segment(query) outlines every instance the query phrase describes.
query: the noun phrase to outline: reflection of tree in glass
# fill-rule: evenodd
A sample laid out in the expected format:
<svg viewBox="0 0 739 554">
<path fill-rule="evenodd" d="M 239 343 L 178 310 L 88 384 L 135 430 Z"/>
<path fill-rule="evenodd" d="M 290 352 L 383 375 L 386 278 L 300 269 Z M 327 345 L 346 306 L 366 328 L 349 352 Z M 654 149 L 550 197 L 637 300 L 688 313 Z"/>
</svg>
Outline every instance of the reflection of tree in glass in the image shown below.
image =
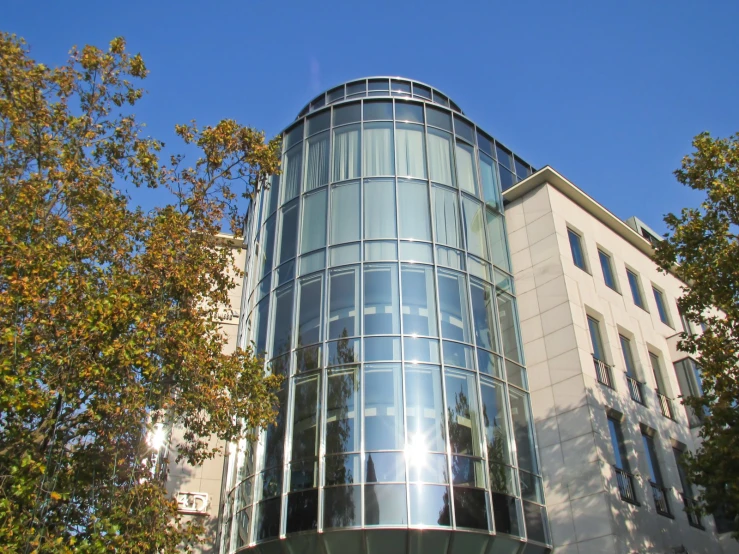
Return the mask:
<svg viewBox="0 0 739 554">
<path fill-rule="evenodd" d="M 282 389 L 277 395 L 279 407 L 275 422 L 267 427 L 266 434 L 264 455 L 262 467 L 266 469 L 271 467 L 278 466 L 275 470 L 265 471 L 263 475 L 263 493 L 264 497 L 273 495 L 281 488 L 282 478 L 282 470 L 279 466 L 283 464 L 284 448 L 285 416 L 286 400 L 286 390 Z"/>
<path fill-rule="evenodd" d="M 492 490 L 508 494 L 505 464 L 507 460 L 505 445 L 505 435 L 504 430 L 495 420 L 495 415 L 492 416 L 492 421 L 487 412 L 487 407 L 483 403 L 483 412 L 484 426 L 488 429 L 487 438 L 487 452 L 490 474 Z M 492 438 L 489 431 L 492 426 Z"/>
</svg>

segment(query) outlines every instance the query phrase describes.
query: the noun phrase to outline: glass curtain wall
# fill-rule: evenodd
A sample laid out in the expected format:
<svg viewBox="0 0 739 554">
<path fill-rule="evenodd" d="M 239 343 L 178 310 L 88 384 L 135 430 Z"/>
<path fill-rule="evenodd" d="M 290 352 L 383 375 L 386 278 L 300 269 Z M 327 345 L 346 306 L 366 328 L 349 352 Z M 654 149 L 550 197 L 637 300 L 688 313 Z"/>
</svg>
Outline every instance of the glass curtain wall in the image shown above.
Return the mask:
<svg viewBox="0 0 739 554">
<path fill-rule="evenodd" d="M 241 340 L 266 356 L 265 370 L 285 375 L 278 418 L 235 462 L 234 479 L 228 486 L 221 542 L 222 553 L 298 532 L 336 528 L 415 527 L 461 528 L 505 535 L 547 545 L 549 540 L 517 314 L 515 290 L 509 264 L 494 141 L 461 116 L 439 106 L 408 99 L 370 98 L 344 101 L 312 112 L 283 133 L 283 174 L 253 202 L 246 244 L 255 244 L 247 265 L 256 269 L 246 278 L 247 315 L 241 328 Z M 377 96 L 390 95 L 377 88 Z"/>
</svg>

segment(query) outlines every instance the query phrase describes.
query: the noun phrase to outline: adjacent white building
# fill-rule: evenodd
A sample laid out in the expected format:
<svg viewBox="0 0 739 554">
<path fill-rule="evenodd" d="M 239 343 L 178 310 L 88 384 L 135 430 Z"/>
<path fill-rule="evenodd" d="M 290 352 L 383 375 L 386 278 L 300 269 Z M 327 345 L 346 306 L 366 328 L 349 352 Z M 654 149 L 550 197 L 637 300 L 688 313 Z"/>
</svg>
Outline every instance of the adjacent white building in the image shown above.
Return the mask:
<svg viewBox="0 0 739 554">
<path fill-rule="evenodd" d="M 696 332 L 678 311 L 676 300 L 681 294 L 681 281 L 672 275 L 660 273 L 650 257 L 656 233 L 634 218 L 625 223 L 549 166 L 505 190 L 506 220 L 526 360 L 554 552 L 564 554 L 654 552 L 718 553 L 739 551 L 729 534 L 718 534 L 713 518 L 689 516 L 683 509 L 693 494 L 680 471 L 680 454 L 696 449 L 700 419 L 681 404 L 680 395 L 700 394 L 700 376 L 693 361 L 676 346 L 685 325 L 689 332 Z"/>
</svg>

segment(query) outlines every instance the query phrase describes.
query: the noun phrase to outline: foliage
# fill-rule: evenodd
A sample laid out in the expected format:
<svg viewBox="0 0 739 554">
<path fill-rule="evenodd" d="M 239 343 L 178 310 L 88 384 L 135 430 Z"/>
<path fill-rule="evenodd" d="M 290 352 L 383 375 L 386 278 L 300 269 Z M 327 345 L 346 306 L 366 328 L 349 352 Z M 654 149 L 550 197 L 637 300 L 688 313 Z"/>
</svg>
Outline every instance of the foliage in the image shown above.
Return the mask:
<svg viewBox="0 0 739 554">
<path fill-rule="evenodd" d="M 0 543 L 9 552 L 171 552 L 197 541 L 202 528 L 179 520 L 174 502 L 164 492 L 162 467 L 154 467 L 146 432 L 161 423 L 183 425 L 187 441 L 178 454 L 194 464 L 214 455 L 207 439 L 235 440 L 274 418 L 276 377 L 264 378 L 261 361 L 249 350 L 223 354 L 225 339 L 214 315 L 227 304 L 237 271 L 231 249 L 217 242 L 222 222 L 226 219 L 237 236 L 244 225 L 239 204 L 278 169 L 278 141 L 265 142 L 263 134 L 226 119 L 213 127 L 178 126 L 177 135 L 202 152 L 194 167 L 186 168 L 182 157 L 173 156 L 167 166 L 159 161 L 163 143 L 144 137 L 131 109 L 144 94 L 135 84 L 148 74 L 141 56 L 127 53 L 123 39 L 113 39 L 107 52 L 90 46 L 71 50 L 69 62 L 55 69 L 33 61 L 23 40 L 3 33 L 0 41 Z M 125 182 L 168 191 L 172 202 L 147 213 L 133 208 L 118 187 Z"/>
<path fill-rule="evenodd" d="M 739 514 L 739 451 L 735 448 L 739 441 L 739 142 L 739 134 L 726 139 L 714 139 L 706 132 L 693 139 L 694 152 L 683 159 L 682 166 L 675 174 L 679 182 L 705 195 L 700 207 L 683 209 L 680 215 L 669 214 L 664 218 L 670 230 L 666 240 L 657 245 L 655 258 L 663 270 L 671 270 L 687 284 L 678 305 L 688 319 L 706 327 L 703 334 L 683 333 L 679 348 L 696 356 L 702 372 L 703 397 L 697 398 L 683 398 L 684 402 L 699 414 L 705 413 L 701 435 L 703 442 L 695 454 L 688 457 L 688 470 L 693 482 L 703 488 L 700 505 L 710 513 Z M 739 533 L 739 526 L 735 521 L 734 530 Z"/>
</svg>

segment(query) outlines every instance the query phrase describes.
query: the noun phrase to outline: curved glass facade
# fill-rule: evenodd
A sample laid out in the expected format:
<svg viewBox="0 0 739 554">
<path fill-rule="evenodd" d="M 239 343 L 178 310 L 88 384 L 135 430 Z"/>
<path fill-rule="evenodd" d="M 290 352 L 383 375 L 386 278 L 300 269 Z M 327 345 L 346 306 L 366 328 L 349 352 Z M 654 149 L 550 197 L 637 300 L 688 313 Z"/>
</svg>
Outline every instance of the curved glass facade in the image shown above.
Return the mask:
<svg viewBox="0 0 739 554">
<path fill-rule="evenodd" d="M 471 123 L 447 97 L 443 107 L 434 88 L 400 79 L 371 78 L 339 86 L 310 104 L 283 134 L 283 172 L 252 203 L 245 242 L 249 247 L 240 330 L 241 345 L 252 343 L 266 357 L 266 370 L 285 375 L 277 421 L 255 441 L 232 449 L 225 484 L 221 531 L 221 552 L 283 544 L 310 551 L 321 540 L 328 551 L 377 551 L 392 537 L 429 535 L 430 530 L 466 531 L 465 540 L 503 551 L 547 552 L 549 539 L 506 237 L 501 195 L 501 175 L 504 169 L 516 177 L 516 157 Z"/>
</svg>

